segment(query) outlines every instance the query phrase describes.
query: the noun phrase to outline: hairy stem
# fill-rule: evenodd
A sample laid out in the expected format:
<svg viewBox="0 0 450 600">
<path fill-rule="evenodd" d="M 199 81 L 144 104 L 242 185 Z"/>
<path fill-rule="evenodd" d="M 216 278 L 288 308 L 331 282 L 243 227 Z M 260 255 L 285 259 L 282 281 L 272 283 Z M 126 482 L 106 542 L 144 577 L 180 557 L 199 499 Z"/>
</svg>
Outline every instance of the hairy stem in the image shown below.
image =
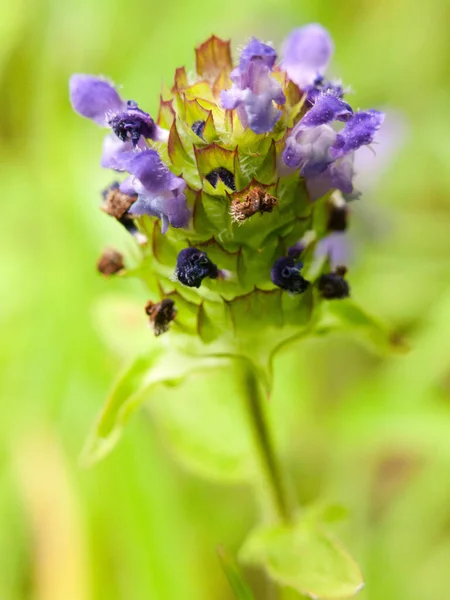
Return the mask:
<svg viewBox="0 0 450 600">
<path fill-rule="evenodd" d="M 275 453 L 262 402 L 263 398 L 260 389 L 256 376 L 252 369 L 247 369 L 245 373 L 245 381 L 247 405 L 250 418 L 253 427 L 255 439 L 259 454 L 261 463 L 264 469 L 266 481 L 271 493 L 273 506 L 277 516 L 280 521 L 290 521 L 290 509 L 282 476 L 277 458 Z"/>
</svg>

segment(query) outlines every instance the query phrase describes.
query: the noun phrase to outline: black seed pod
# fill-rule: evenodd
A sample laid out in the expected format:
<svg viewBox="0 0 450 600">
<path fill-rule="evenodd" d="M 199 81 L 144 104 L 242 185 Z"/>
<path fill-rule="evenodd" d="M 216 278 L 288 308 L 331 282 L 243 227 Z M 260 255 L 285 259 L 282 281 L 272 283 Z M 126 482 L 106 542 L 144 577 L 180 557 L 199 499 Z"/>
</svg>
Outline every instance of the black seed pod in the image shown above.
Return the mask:
<svg viewBox="0 0 450 600">
<path fill-rule="evenodd" d="M 180 251 L 177 258 L 176 272 L 176 276 L 180 282 L 189 287 L 200 287 L 202 281 L 206 276 L 215 279 L 219 276 L 219 271 L 217 267 L 208 257 L 205 252 L 203 252 L 194 247 L 189 247 Z"/>
<path fill-rule="evenodd" d="M 205 177 L 210 184 L 215 188 L 217 186 L 219 179 L 230 189 L 233 191 L 236 191 L 235 178 L 232 172 L 227 169 L 223 167 L 219 167 L 209 172 Z"/>
<path fill-rule="evenodd" d="M 324 274 L 319 278 L 317 285 L 321 296 L 325 299 L 342 299 L 348 297 L 350 294 L 350 288 L 348 283 L 344 278 L 346 271 L 346 267 L 338 267 L 334 273 Z"/>
<path fill-rule="evenodd" d="M 144 310 L 149 317 L 154 330 L 155 336 L 158 336 L 168 331 L 170 322 L 174 320 L 177 313 L 173 299 L 168 298 L 164 298 L 160 303 L 154 303 L 149 300 Z"/>
<path fill-rule="evenodd" d="M 283 289 L 295 294 L 304 293 L 310 284 L 306 281 L 300 273 L 303 263 L 297 262 L 292 258 L 288 257 L 280 257 L 274 264 L 271 271 L 271 279 L 274 284 Z"/>
</svg>

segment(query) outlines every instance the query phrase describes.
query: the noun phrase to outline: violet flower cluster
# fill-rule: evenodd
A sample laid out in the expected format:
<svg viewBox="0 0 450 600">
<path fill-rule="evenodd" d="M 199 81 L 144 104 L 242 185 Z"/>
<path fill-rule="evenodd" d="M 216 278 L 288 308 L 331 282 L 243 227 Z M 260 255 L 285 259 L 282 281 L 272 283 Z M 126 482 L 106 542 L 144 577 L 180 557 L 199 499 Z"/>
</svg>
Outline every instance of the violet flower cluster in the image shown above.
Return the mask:
<svg viewBox="0 0 450 600">
<path fill-rule="evenodd" d="M 212 324 L 202 341 L 217 339 L 231 324 L 236 325 L 241 299 L 252 297 L 254 306 L 259 306 L 262 296 L 280 299 L 280 293 L 303 298 L 301 302 L 313 303 L 315 299 L 342 299 L 349 295 L 350 288 L 346 280 L 348 201 L 360 195 L 353 187 L 355 153 L 372 144 L 385 115 L 377 110 L 355 110 L 344 97 L 346 93 L 341 82 L 328 79 L 326 73 L 335 48 L 328 32 L 316 23 L 294 30 L 284 44 L 281 60 L 273 47 L 253 37 L 241 52 L 238 64 L 233 68 L 229 43 L 214 36 L 196 49 L 196 75 L 188 77 L 184 68 L 178 69 L 170 92 L 164 91 L 156 120 L 133 100 L 124 100 L 110 81 L 89 75 L 73 75 L 70 81 L 70 98 L 74 111 L 109 130 L 104 140 L 100 165 L 125 176 L 105 191 L 103 209 L 140 239 L 147 274 L 143 277 L 152 296 L 152 310 L 170 296 L 179 306 L 168 312 L 182 331 L 203 332 L 206 312 Z M 280 326 L 295 322 L 295 313 L 281 319 Z M 196 313 L 196 323 L 187 325 L 189 311 Z M 278 320 L 274 315 L 263 315 L 271 326 Z M 320 224 L 325 210 L 327 225 L 324 231 Z M 225 304 L 220 317 L 216 314 L 219 303 Z M 165 323 L 157 331 L 167 331 Z"/>
</svg>

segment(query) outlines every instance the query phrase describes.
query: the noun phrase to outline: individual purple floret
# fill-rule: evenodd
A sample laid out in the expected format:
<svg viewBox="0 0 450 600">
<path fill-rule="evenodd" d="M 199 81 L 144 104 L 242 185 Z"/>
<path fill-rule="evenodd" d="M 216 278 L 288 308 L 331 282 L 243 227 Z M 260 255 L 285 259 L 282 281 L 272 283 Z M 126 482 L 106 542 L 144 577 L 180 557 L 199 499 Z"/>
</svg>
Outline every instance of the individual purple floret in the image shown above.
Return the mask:
<svg viewBox="0 0 450 600">
<path fill-rule="evenodd" d="M 312 200 L 319 198 L 332 189 L 338 189 L 351 197 L 355 197 L 353 190 L 353 173 L 354 151 L 363 146 L 371 143 L 383 120 L 384 114 L 376 110 L 354 113 L 348 104 L 333 94 L 328 93 L 320 95 L 314 105 L 293 129 L 286 141 L 283 160 L 287 166 L 300 169 L 302 176 L 306 178 L 309 192 Z M 341 122 L 346 122 L 344 128 L 338 131 L 336 127 Z"/>
<path fill-rule="evenodd" d="M 344 156 L 350 152 L 358 149 L 362 146 L 372 143 L 375 135 L 383 122 L 384 118 L 384 113 L 374 110 L 357 112 L 353 118 L 349 120 L 343 130 L 338 133 L 336 141 L 332 150 L 333 155 L 337 158 Z"/>
<path fill-rule="evenodd" d="M 114 85 L 103 78 L 82 74 L 75 74 L 70 77 L 69 85 L 70 99 L 73 109 L 80 115 L 93 120 L 99 125 L 103 126 L 107 126 L 108 114 L 113 113 L 120 112 L 126 109 L 126 103 L 120 97 Z"/>
<path fill-rule="evenodd" d="M 178 254 L 175 274 L 178 280 L 183 284 L 189 287 L 194 287 L 199 288 L 204 278 L 209 277 L 215 280 L 219 275 L 219 271 L 217 267 L 208 257 L 206 253 L 201 251 L 194 247 L 190 247 L 182 250 Z"/>
<path fill-rule="evenodd" d="M 122 100 L 113 84 L 102 78 L 81 74 L 71 76 L 69 86 L 71 103 L 75 111 L 84 117 L 92 119 L 99 125 L 111 128 L 116 136 L 124 143 L 131 142 L 134 147 L 147 138 L 157 140 L 167 140 L 167 133 L 156 125 L 150 115 L 139 108 L 136 102 L 132 101 L 126 102 Z"/>
<path fill-rule="evenodd" d="M 319 261 L 324 261 L 328 260 L 332 269 L 335 270 L 340 267 L 347 266 L 349 261 L 350 254 L 348 237 L 346 233 L 342 231 L 334 231 L 323 238 L 317 243 L 314 254 L 315 259 Z"/>
<path fill-rule="evenodd" d="M 334 47 L 332 39 L 327 30 L 318 24 L 312 24 L 293 30 L 285 42 L 284 49 L 284 57 L 282 63 L 282 67 L 287 71 L 288 77 L 303 90 L 313 85 L 318 76 L 323 76 L 334 51 Z"/>
<path fill-rule="evenodd" d="M 141 137 L 153 139 L 157 138 L 157 127 L 150 115 L 139 109 L 136 103 L 129 101 L 126 110 L 115 114 L 108 120 L 108 123 L 118 138 L 124 142 L 130 140 L 135 148 Z"/>
<path fill-rule="evenodd" d="M 286 100 L 280 84 L 271 75 L 272 68 L 276 60 L 276 54 L 273 48 L 259 41 L 254 37 L 242 52 L 239 66 L 233 70 L 230 76 L 234 86 L 221 92 L 221 101 L 223 108 L 231 110 L 236 109 L 241 124 L 258 134 L 270 132 L 280 117 L 281 111 L 274 106 L 274 101 L 278 104 L 284 104 Z"/>
<path fill-rule="evenodd" d="M 187 206 L 184 192 L 186 185 L 185 181 L 171 173 L 161 160 L 157 152 L 152 149 L 146 149 L 140 152 L 125 152 L 121 154 L 116 166 L 119 170 L 128 171 L 131 175 L 120 184 L 120 192 L 129 195 L 138 194 L 138 199 L 129 209 L 129 214 L 136 216 L 147 215 L 159 217 L 162 221 L 161 232 L 166 233 L 169 224 L 177 228 L 188 226 L 190 212 Z"/>
<path fill-rule="evenodd" d="M 292 293 L 297 294 L 305 292 L 310 285 L 308 281 L 304 279 L 300 272 L 303 266 L 303 263 L 299 261 L 296 262 L 293 257 L 282 257 L 276 260 L 271 270 L 271 281 L 277 286 Z"/>
<path fill-rule="evenodd" d="M 338 134 L 329 123 L 336 121 L 346 121 L 352 117 L 353 112 L 350 106 L 342 100 L 332 95 L 325 94 L 319 97 L 315 104 L 297 124 L 286 141 L 283 159 L 286 165 L 293 168 L 300 168 L 302 175 L 307 178 L 316 176 L 323 172 L 335 158 L 332 154 L 331 150 L 336 141 Z"/>
<path fill-rule="evenodd" d="M 240 72 L 244 72 L 252 60 L 258 59 L 262 61 L 269 69 L 273 69 L 277 58 L 277 55 L 275 49 L 269 45 L 263 43 L 253 36 L 251 40 L 241 52 L 239 66 Z"/>
</svg>

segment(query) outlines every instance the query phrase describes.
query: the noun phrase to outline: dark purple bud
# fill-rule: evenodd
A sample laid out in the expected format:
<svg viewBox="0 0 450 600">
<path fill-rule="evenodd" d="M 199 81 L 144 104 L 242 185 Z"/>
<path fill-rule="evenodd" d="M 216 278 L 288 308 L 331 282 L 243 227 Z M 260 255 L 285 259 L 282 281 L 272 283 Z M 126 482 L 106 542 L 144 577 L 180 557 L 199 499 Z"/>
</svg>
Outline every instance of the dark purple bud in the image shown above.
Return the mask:
<svg viewBox="0 0 450 600">
<path fill-rule="evenodd" d="M 127 102 L 127 110 L 116 114 L 111 117 L 108 123 L 118 138 L 124 142 L 130 140 L 135 147 L 137 145 L 141 137 L 154 139 L 156 132 L 156 125 L 150 115 L 138 108 L 137 104 L 133 101 Z"/>
<path fill-rule="evenodd" d="M 233 174 L 227 169 L 223 167 L 219 167 L 209 172 L 205 177 L 210 184 L 216 189 L 219 179 L 230 189 L 233 191 L 236 191 L 235 179 Z"/>
<path fill-rule="evenodd" d="M 327 274 L 323 274 L 319 279 L 317 285 L 320 293 L 323 298 L 328 300 L 335 299 L 344 299 L 350 295 L 350 288 L 348 283 L 344 278 L 346 271 L 346 267 L 338 267 L 334 272 Z"/>
<path fill-rule="evenodd" d="M 203 120 L 197 120 L 192 124 L 191 128 L 194 133 L 199 137 L 204 140 L 203 135 L 203 134 L 206 124 L 207 123 Z"/>
<path fill-rule="evenodd" d="M 294 258 L 288 257 L 281 257 L 275 261 L 271 271 L 271 279 L 274 284 L 283 289 L 295 294 L 304 293 L 309 286 L 309 282 L 303 278 L 300 272 L 303 266 L 303 262 L 295 262 Z"/>
<path fill-rule="evenodd" d="M 347 229 L 348 213 L 348 208 L 346 204 L 340 205 L 339 206 L 332 204 L 330 204 L 327 226 L 328 231 L 344 231 Z"/>
<path fill-rule="evenodd" d="M 201 251 L 194 247 L 190 247 L 182 250 L 178 254 L 175 274 L 179 281 L 183 284 L 189 287 L 200 287 L 202 281 L 205 277 L 209 277 L 215 280 L 219 275 L 219 271 L 217 267 L 208 257 L 206 253 Z"/>
</svg>

